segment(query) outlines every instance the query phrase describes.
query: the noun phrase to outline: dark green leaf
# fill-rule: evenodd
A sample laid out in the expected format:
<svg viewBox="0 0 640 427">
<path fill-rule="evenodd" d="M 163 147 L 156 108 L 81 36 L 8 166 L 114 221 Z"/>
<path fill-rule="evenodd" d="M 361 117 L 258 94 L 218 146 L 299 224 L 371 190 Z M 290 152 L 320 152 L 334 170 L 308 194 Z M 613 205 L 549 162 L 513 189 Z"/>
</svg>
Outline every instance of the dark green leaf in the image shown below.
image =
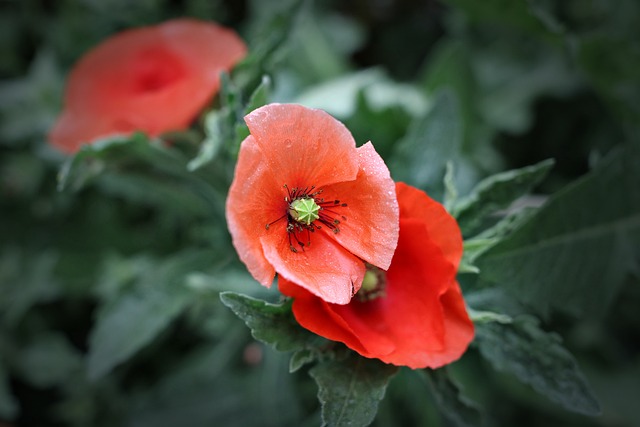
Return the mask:
<svg viewBox="0 0 640 427">
<path fill-rule="evenodd" d="M 447 0 L 446 2 L 451 4 L 464 11 L 468 18 L 474 21 L 505 25 L 510 27 L 522 29 L 544 37 L 550 37 L 551 34 L 545 25 L 531 13 L 528 3 L 524 1 L 496 0 L 489 0 L 481 3 L 470 0 Z"/>
<path fill-rule="evenodd" d="M 448 38 L 437 45 L 428 62 L 423 79 L 423 86 L 431 93 L 435 93 L 440 89 L 447 87 L 454 91 L 458 100 L 461 120 L 464 124 L 463 135 L 463 146 L 471 146 L 471 144 L 477 143 L 478 135 L 471 132 L 477 129 L 478 114 L 476 104 L 476 83 L 468 50 L 464 44 Z"/>
<path fill-rule="evenodd" d="M 320 362 L 309 371 L 319 387 L 318 397 L 322 405 L 322 417 L 325 425 L 333 427 L 344 426 L 368 426 L 375 417 L 380 400 L 384 397 L 387 384 L 397 371 L 397 367 L 385 364 L 375 359 L 366 359 L 359 356 L 352 355 L 343 360 L 331 360 Z"/>
<path fill-rule="evenodd" d="M 268 102 L 269 96 L 272 89 L 272 85 L 270 77 L 267 75 L 263 75 L 260 83 L 256 89 L 252 93 L 245 107 L 244 111 L 245 115 L 260 107 L 264 105 Z"/>
<path fill-rule="evenodd" d="M 455 427 L 478 427 L 484 424 L 483 417 L 476 404 L 464 396 L 445 368 L 436 370 L 424 370 L 432 392 L 444 417 Z"/>
<path fill-rule="evenodd" d="M 24 377 L 33 385 L 37 387 L 42 388 L 64 385 L 73 374 L 83 371 L 82 359 L 78 351 L 74 349 L 63 335 L 55 333 L 48 333 L 39 337 L 22 352 L 22 356 L 17 362 Z"/>
<path fill-rule="evenodd" d="M 600 411 L 599 404 L 585 378 L 573 357 L 561 344 L 561 339 L 557 334 L 543 332 L 534 318 L 522 315 L 512 323 L 489 322 L 477 324 L 475 342 L 483 356 L 498 370 L 513 374 L 521 381 L 532 386 L 535 390 L 569 410 L 587 415 L 598 415 Z"/>
<path fill-rule="evenodd" d="M 493 175 L 481 181 L 468 196 L 458 201 L 453 212 L 464 235 L 468 235 L 474 232 L 487 218 L 491 214 L 501 209 L 507 208 L 514 201 L 528 192 L 544 178 L 554 164 L 553 160 L 549 159 L 534 165 Z"/>
<path fill-rule="evenodd" d="M 636 71 L 640 66 L 640 44 L 636 35 L 633 42 L 629 39 L 617 39 L 608 32 L 603 34 L 594 34 L 583 38 L 580 44 L 577 59 L 595 88 L 609 105 L 620 121 L 630 126 L 632 130 L 631 137 L 637 136 L 637 132 L 640 121 L 640 107 L 637 100 L 640 95 L 640 80 Z M 640 8 L 636 6 L 635 14 L 640 13 Z"/>
<path fill-rule="evenodd" d="M 10 387 L 8 374 L 1 360 L 0 361 L 0 418 L 11 419 L 17 416 L 19 409 L 18 403 L 14 396 L 12 395 Z"/>
<path fill-rule="evenodd" d="M 234 80 L 243 91 L 256 87 L 264 74 L 269 74 L 282 59 L 284 51 L 294 39 L 291 35 L 295 26 L 303 2 L 299 0 L 290 0 L 280 12 L 273 15 L 252 35 L 249 50 L 249 55 L 239 64 L 234 69 L 233 74 Z"/>
<path fill-rule="evenodd" d="M 188 252 L 152 266 L 149 270 L 142 273 L 134 287 L 103 307 L 99 313 L 95 326 L 90 335 L 89 340 L 88 371 L 91 378 L 98 378 L 132 356 L 139 350 L 153 340 L 194 299 L 194 293 L 185 284 L 187 275 L 194 271 L 204 269 L 213 263 L 214 255 L 208 252 Z"/>
<path fill-rule="evenodd" d="M 317 357 L 317 353 L 312 350 L 308 349 L 299 350 L 292 354 L 289 365 L 289 372 L 292 373 L 297 371 L 304 366 L 314 361 Z"/>
<path fill-rule="evenodd" d="M 197 215 L 203 216 L 222 215 L 224 203 L 224 195 L 213 187 L 213 183 L 188 170 L 188 159 L 178 149 L 166 146 L 161 141 L 148 139 L 144 134 L 137 133 L 127 137 L 117 137 L 100 140 L 88 145 L 83 145 L 79 152 L 65 163 L 59 174 L 58 186 L 60 190 L 78 190 L 90 183 L 94 183 L 110 194 L 122 197 L 132 202 L 156 207 L 164 212 L 183 217 Z"/>
<path fill-rule="evenodd" d="M 628 147 L 618 151 L 600 163 L 596 169 L 582 179 L 555 195 L 523 226 L 481 256 L 477 262 L 483 281 L 500 284 L 525 304 L 535 307 L 543 313 L 552 307 L 575 314 L 602 314 L 616 294 L 626 275 L 637 267 L 640 248 L 640 171 L 637 166 L 640 162 L 640 153 L 637 148 Z"/>
<path fill-rule="evenodd" d="M 445 174 L 447 162 L 457 157 L 461 146 L 462 135 L 457 103 L 454 95 L 448 91 L 441 91 L 436 97 L 432 109 L 422 118 L 414 122 L 404 138 L 397 145 L 389 162 L 389 167 L 394 180 L 404 182 L 427 191 L 431 196 L 437 199 L 441 198 L 443 191 L 442 179 Z"/>
<path fill-rule="evenodd" d="M 278 351 L 293 351 L 308 347 L 318 337 L 302 328 L 295 320 L 291 311 L 291 301 L 278 304 L 272 304 L 265 301 L 252 298 L 245 295 L 232 292 L 224 292 L 220 294 L 221 301 L 244 321 L 251 330 L 254 338 L 271 345 Z"/>
<path fill-rule="evenodd" d="M 58 296 L 60 289 L 54 274 L 54 270 L 58 261 L 58 255 L 49 251 L 36 254 L 23 252 L 14 247 L 7 247 L 0 255 L 0 291 L 2 295 L 0 299 L 0 320 L 10 326 L 17 324 L 29 309 L 36 304 L 49 301 Z"/>
</svg>

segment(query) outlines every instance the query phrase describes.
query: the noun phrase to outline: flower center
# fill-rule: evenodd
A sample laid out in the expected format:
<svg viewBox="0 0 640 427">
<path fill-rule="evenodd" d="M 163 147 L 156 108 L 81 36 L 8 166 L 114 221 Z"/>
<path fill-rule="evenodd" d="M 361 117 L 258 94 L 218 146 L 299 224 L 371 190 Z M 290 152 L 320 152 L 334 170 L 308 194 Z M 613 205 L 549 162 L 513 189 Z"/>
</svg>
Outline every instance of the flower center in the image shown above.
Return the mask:
<svg viewBox="0 0 640 427">
<path fill-rule="evenodd" d="M 386 276 L 384 271 L 368 263 L 366 265 L 366 270 L 361 288 L 358 291 L 355 296 L 360 302 L 364 302 L 371 301 L 380 297 L 384 297 L 386 293 Z"/>
<path fill-rule="evenodd" d="M 288 214 L 295 220 L 308 226 L 314 221 L 319 218 L 319 213 L 320 207 L 313 198 L 301 198 L 295 200 L 290 204 Z"/>
<path fill-rule="evenodd" d="M 347 219 L 345 215 L 341 215 L 335 210 L 348 205 L 337 200 L 326 201 L 321 197 L 322 189 L 315 190 L 315 186 L 303 188 L 290 188 L 285 184 L 287 195 L 283 198 L 288 205 L 283 215 L 270 223 L 266 224 L 265 228 L 269 230 L 271 225 L 283 219 L 288 220 L 286 229 L 288 236 L 291 252 L 298 252 L 298 246 L 303 252 L 305 246 L 310 246 L 312 233 L 325 227 L 337 234 L 340 230 L 339 224 Z"/>
</svg>

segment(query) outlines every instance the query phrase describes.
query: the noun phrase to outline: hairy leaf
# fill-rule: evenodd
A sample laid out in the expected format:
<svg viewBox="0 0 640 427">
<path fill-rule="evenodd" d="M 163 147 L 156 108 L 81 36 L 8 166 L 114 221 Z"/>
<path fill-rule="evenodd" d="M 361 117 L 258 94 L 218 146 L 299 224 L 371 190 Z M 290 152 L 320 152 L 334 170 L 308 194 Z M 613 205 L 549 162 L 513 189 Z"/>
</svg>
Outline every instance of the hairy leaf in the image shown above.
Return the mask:
<svg viewBox="0 0 640 427">
<path fill-rule="evenodd" d="M 279 304 L 273 304 L 244 295 L 232 292 L 224 292 L 220 294 L 221 301 L 244 321 L 251 330 L 254 338 L 271 345 L 278 351 L 293 351 L 305 348 L 318 338 L 315 335 L 301 327 L 295 320 L 291 311 L 291 301 Z"/>
<path fill-rule="evenodd" d="M 310 370 L 310 374 L 319 386 L 318 397 L 322 405 L 322 417 L 324 425 L 333 427 L 344 426 L 368 426 L 373 420 L 377 412 L 378 404 L 383 397 L 388 383 L 398 370 L 395 366 L 385 364 L 375 359 L 367 359 L 354 355 L 342 360 L 330 360 L 319 363 Z"/>
<path fill-rule="evenodd" d="M 193 271 L 205 268 L 211 264 L 212 254 L 208 252 L 188 252 L 172 258 L 162 263 L 155 264 L 149 271 L 144 271 L 134 286 L 101 309 L 89 339 L 88 371 L 91 378 L 98 378 L 107 373 L 117 365 L 125 361 L 160 334 L 173 319 L 180 314 L 196 294 L 185 283 L 187 275 Z"/>
<path fill-rule="evenodd" d="M 511 323 L 499 322 L 476 323 L 476 337 L 475 342 L 483 356 L 498 370 L 513 374 L 521 381 L 532 386 L 535 390 L 569 410 L 587 415 L 598 415 L 600 411 L 599 404 L 585 378 L 573 357 L 561 344 L 560 336 L 552 333 L 547 333 L 541 330 L 536 319 L 528 316 L 521 316 Z"/>
<path fill-rule="evenodd" d="M 464 235 L 470 234 L 478 228 L 489 215 L 501 209 L 507 208 L 514 201 L 528 192 L 544 178 L 554 164 L 554 160 L 546 160 L 535 165 L 500 173 L 489 177 L 481 181 L 468 196 L 458 201 L 453 212 Z"/>
<path fill-rule="evenodd" d="M 462 140 L 459 112 L 455 96 L 449 91 L 441 91 L 436 97 L 432 109 L 422 118 L 414 122 L 404 138 L 399 142 L 389 162 L 389 167 L 394 180 L 404 182 L 427 191 L 434 198 L 441 198 L 444 190 L 442 180 L 446 170 L 447 163 L 458 156 Z"/>
<path fill-rule="evenodd" d="M 523 302 L 538 309 L 543 315 L 551 307 L 577 315 L 586 314 L 602 315 L 617 293 L 627 274 L 637 268 L 640 250 L 640 168 L 640 151 L 633 146 L 616 152 L 603 161 L 589 174 L 552 197 L 526 224 L 486 252 L 477 261 L 482 281 L 499 284 Z"/>
<path fill-rule="evenodd" d="M 444 417 L 455 427 L 478 427 L 484 425 L 483 416 L 476 404 L 462 394 L 459 388 L 447 372 L 445 368 L 436 370 L 424 370 L 432 392 Z"/>
</svg>

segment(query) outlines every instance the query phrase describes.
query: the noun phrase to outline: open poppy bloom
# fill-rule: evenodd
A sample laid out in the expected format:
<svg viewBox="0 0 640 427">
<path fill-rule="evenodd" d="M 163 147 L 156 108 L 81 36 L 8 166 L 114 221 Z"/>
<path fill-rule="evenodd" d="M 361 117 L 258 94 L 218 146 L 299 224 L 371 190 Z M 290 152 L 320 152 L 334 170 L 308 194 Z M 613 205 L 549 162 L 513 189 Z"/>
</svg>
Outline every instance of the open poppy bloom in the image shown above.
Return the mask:
<svg viewBox="0 0 640 427">
<path fill-rule="evenodd" d="M 65 91 L 64 110 L 49 134 L 51 143 L 65 152 L 76 152 L 82 144 L 98 138 L 116 134 L 129 134 L 139 129 L 154 137 L 166 131 L 186 129 L 219 90 L 221 72 L 229 69 L 246 55 L 246 47 L 242 40 L 232 31 L 212 23 L 190 19 L 176 19 L 158 25 L 127 30 L 108 39 L 84 55 L 70 73 Z"/>
<path fill-rule="evenodd" d="M 456 280 L 456 273 L 463 249 L 461 235 L 456 222 L 441 205 L 419 190 L 399 182 L 396 187 L 400 213 L 400 234 L 397 248 L 390 267 L 386 273 L 374 267 L 369 267 L 362 287 L 348 305 L 329 304 L 283 276 L 278 279 L 279 288 L 282 293 L 294 298 L 292 309 L 296 319 L 305 328 L 328 339 L 341 342 L 365 357 L 379 359 L 386 363 L 413 368 L 437 368 L 458 359 L 467 348 L 474 335 L 474 327 L 466 311 L 460 288 Z"/>
<path fill-rule="evenodd" d="M 398 208 L 394 185 L 387 167 L 370 142 L 358 148 L 350 132 L 338 121 L 323 111 L 292 104 L 269 104 L 244 117 L 251 134 L 242 142 L 234 177 L 226 204 L 226 215 L 234 246 L 253 277 L 263 285 L 270 286 L 277 272 L 279 276 L 293 281 L 324 300 L 338 304 L 347 304 L 360 287 L 365 274 L 365 262 L 385 270 L 389 267 L 398 239 Z"/>
</svg>

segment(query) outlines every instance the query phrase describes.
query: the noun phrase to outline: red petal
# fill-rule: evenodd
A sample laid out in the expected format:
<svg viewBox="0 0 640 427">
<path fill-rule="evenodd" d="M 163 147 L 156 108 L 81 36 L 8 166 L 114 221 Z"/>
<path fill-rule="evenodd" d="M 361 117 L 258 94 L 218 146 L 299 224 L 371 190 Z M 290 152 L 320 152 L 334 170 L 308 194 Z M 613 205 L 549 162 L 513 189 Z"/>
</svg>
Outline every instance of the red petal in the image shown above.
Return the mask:
<svg viewBox="0 0 640 427">
<path fill-rule="evenodd" d="M 346 304 L 350 301 L 352 296 L 359 288 L 364 276 L 365 268 L 363 262 L 322 233 L 315 232 L 312 238 L 312 245 L 304 247 L 304 251 L 298 246 L 298 251 L 294 253 L 290 248 L 289 240 L 286 231 L 273 229 L 261 238 L 265 258 L 273 265 L 280 276 L 299 284 L 310 292 L 328 302 L 339 304 Z"/>
<path fill-rule="evenodd" d="M 358 333 L 351 328 L 351 324 L 344 317 L 344 313 L 337 313 L 342 309 L 350 307 L 353 302 L 348 306 L 331 304 L 319 298 L 292 282 L 280 277 L 278 281 L 279 290 L 286 295 L 295 298 L 292 308 L 296 319 L 302 326 L 321 336 L 331 340 L 345 343 L 351 348 L 361 354 L 366 354 L 373 351 L 380 354 L 387 354 L 394 350 L 395 344 L 385 336 L 361 325 L 361 320 L 357 318 L 353 319 Z"/>
<path fill-rule="evenodd" d="M 50 142 L 62 151 L 69 153 L 75 153 L 83 144 L 88 143 L 98 138 L 117 135 L 127 135 L 133 132 L 136 128 L 131 126 L 125 122 L 113 122 L 112 118 L 105 115 L 99 116 L 66 110 L 58 119 L 53 128 L 50 130 L 49 137 Z"/>
<path fill-rule="evenodd" d="M 400 182 L 396 183 L 396 190 L 400 208 L 400 216 L 405 219 L 412 218 L 423 222 L 427 228 L 429 236 L 442 251 L 448 260 L 457 268 L 463 253 L 463 243 L 461 233 L 457 223 L 453 217 L 449 214 L 441 204 L 432 199 L 422 191 L 416 188 Z"/>
<path fill-rule="evenodd" d="M 438 367 L 456 360 L 465 351 L 473 337 L 473 325 L 466 312 L 459 286 L 455 281 L 456 267 L 445 256 L 437 241 L 431 238 L 430 228 L 426 223 L 429 219 L 421 215 L 407 218 L 403 216 L 404 196 L 416 203 L 417 213 L 423 210 L 417 202 L 422 199 L 429 203 L 427 196 L 421 192 L 403 191 L 398 193 L 401 209 L 399 242 L 391 265 L 386 276 L 387 280 L 386 295 L 367 302 L 361 302 L 355 298 L 347 305 L 328 304 L 299 289 L 295 285 L 279 279 L 279 285 L 282 292 L 295 298 L 293 309 L 295 317 L 302 326 L 326 338 L 342 342 L 365 357 L 376 358 L 388 363 L 415 368 Z"/>
<path fill-rule="evenodd" d="M 258 149 L 253 136 L 248 136 L 241 145 L 234 179 L 230 188 L 226 204 L 226 216 L 233 243 L 241 260 L 246 264 L 249 271 L 255 279 L 265 286 L 270 287 L 275 275 L 275 269 L 264 256 L 260 238 L 268 233 L 272 235 L 276 233 L 286 236 L 286 218 L 273 225 L 267 231 L 265 226 L 281 217 L 286 211 L 287 207 L 281 186 L 276 182 L 274 172 L 263 162 L 262 154 Z"/>
<path fill-rule="evenodd" d="M 325 187 L 322 196 L 327 200 L 337 200 L 347 203 L 347 207 L 341 207 L 334 209 L 339 215 L 335 215 L 340 222 L 339 227 L 340 231 L 336 234 L 331 233 L 340 244 L 352 253 L 366 261 L 383 269 L 388 269 L 397 244 L 399 228 L 398 220 L 399 212 L 395 191 L 395 185 L 384 162 L 370 142 L 358 148 L 359 170 L 356 180 L 339 183 Z M 345 216 L 346 220 L 341 219 L 340 215 Z"/>
<path fill-rule="evenodd" d="M 255 110 L 245 117 L 245 121 L 264 155 L 264 160 L 273 171 L 278 171 L 281 186 L 286 183 L 290 188 L 298 187 L 303 188 L 314 185 L 318 188 L 337 182 L 354 180 L 358 172 L 358 159 L 354 139 L 344 125 L 322 110 L 316 110 L 293 104 L 270 104 Z"/>
<path fill-rule="evenodd" d="M 443 366 L 456 360 L 461 357 L 474 337 L 474 325 L 468 315 L 461 290 L 458 283 L 454 281 L 449 289 L 440 297 L 441 309 L 444 318 L 445 340 L 442 352 L 435 352 L 430 355 L 429 367 L 436 368 Z"/>
<path fill-rule="evenodd" d="M 244 56 L 247 50 L 244 44 L 234 33 L 215 24 L 186 19 L 167 21 L 161 25 L 128 30 L 111 37 L 86 54 L 75 66 L 69 77 L 65 94 L 65 112 L 69 112 L 84 123 L 73 124 L 61 119 L 51 137 L 55 145 L 66 148 L 78 146 L 83 142 L 113 133 L 114 129 L 106 129 L 92 122 L 106 122 L 129 128 L 144 131 L 153 136 L 169 130 L 178 130 L 187 127 L 210 100 L 219 88 L 219 72 L 228 69 Z M 67 125 L 83 128 L 82 141 L 75 139 L 62 140 L 61 135 L 75 135 L 77 131 L 64 129 Z M 86 133 L 91 129 L 95 129 L 95 133 Z"/>
</svg>

